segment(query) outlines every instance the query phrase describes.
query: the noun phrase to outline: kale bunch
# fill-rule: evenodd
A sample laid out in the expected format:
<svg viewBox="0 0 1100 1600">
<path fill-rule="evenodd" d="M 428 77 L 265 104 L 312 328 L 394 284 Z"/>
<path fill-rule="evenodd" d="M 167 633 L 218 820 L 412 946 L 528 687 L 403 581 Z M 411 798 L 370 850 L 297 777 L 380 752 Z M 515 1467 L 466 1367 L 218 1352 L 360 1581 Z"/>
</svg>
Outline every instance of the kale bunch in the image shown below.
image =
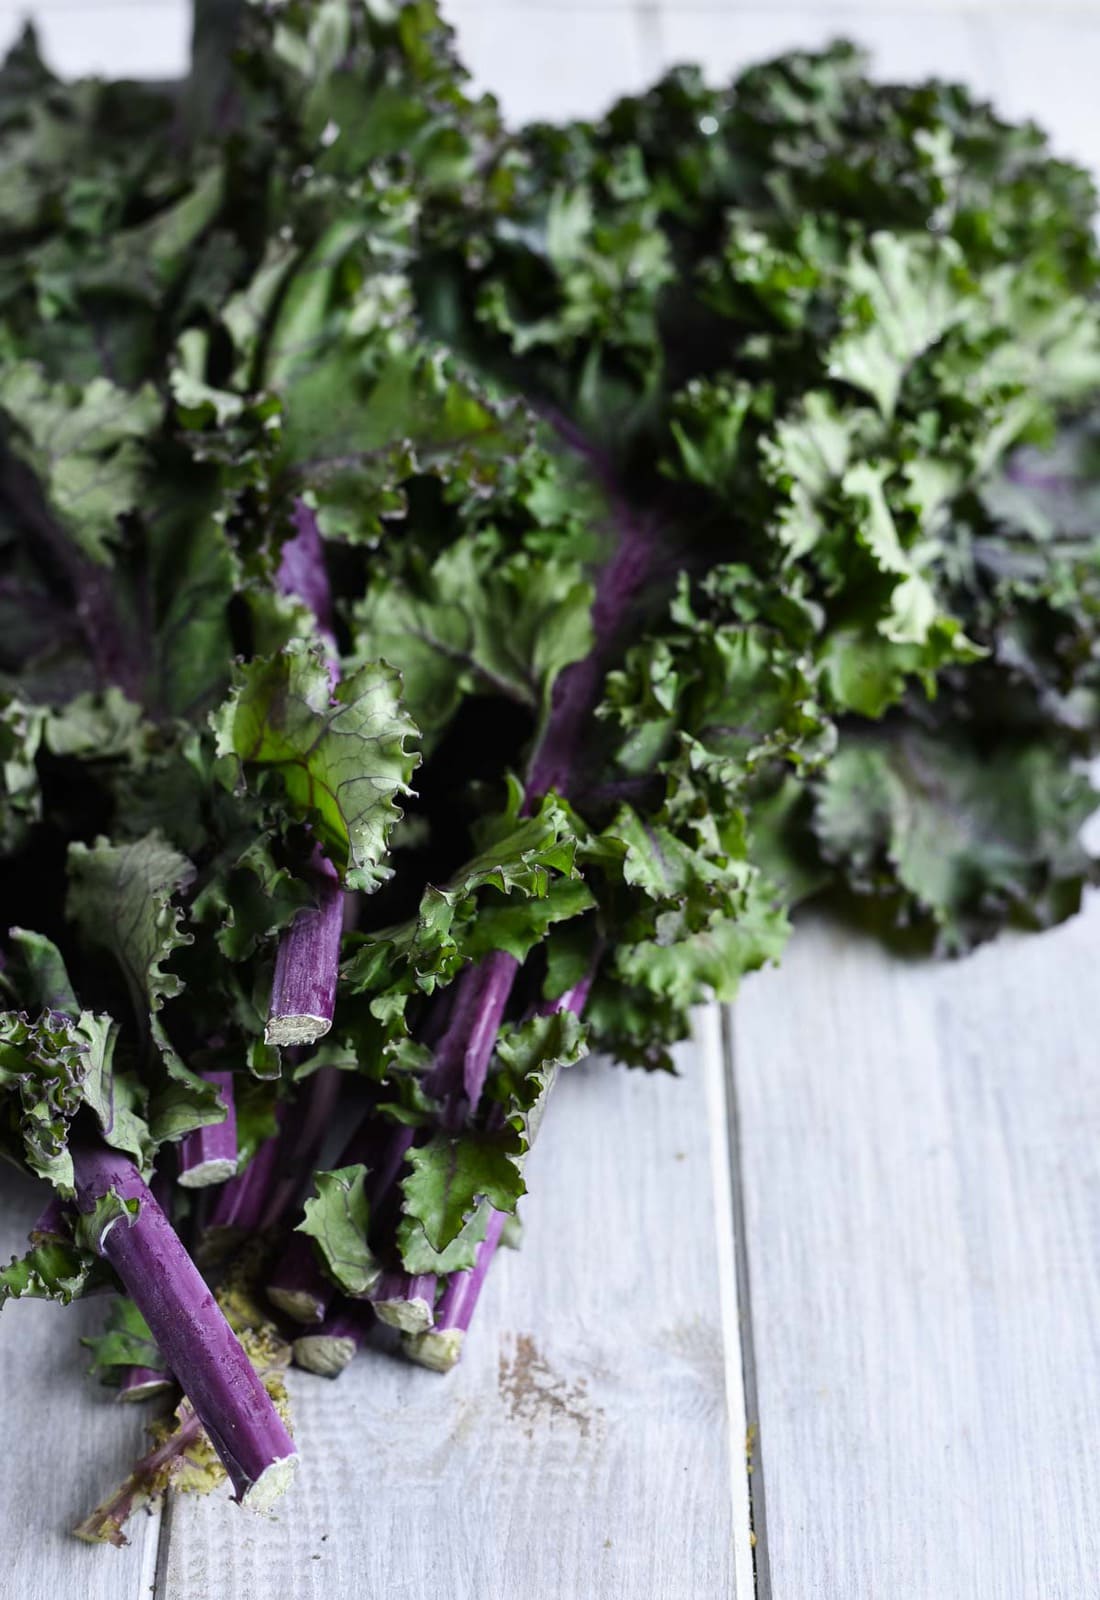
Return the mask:
<svg viewBox="0 0 1100 1600">
<path fill-rule="evenodd" d="M 275 1400 L 289 1317 L 303 1364 L 338 1372 L 376 1320 L 399 1328 L 412 1357 L 444 1370 L 457 1359 L 488 1266 L 525 1190 L 524 1163 L 558 1072 L 589 1050 L 664 1069 L 691 1011 L 781 953 L 795 903 L 828 891 L 883 930 L 956 954 L 1010 922 L 1042 927 L 1071 914 L 1096 870 L 1078 835 L 1096 800 L 1084 767 L 1100 732 L 1100 273 L 1091 180 L 956 85 L 876 85 L 850 45 L 766 62 L 719 91 L 685 68 L 591 122 L 506 130 L 491 99 L 474 97 L 433 4 L 261 2 L 199 8 L 193 77 L 179 86 L 57 81 L 27 34 L 0 71 L 0 831 L 5 891 L 0 1026 L 0 1148 L 53 1191 L 27 1254 L 0 1274 L 0 1293 L 68 1298 L 104 1281 L 125 1287 L 95 1359 L 129 1393 L 179 1382 L 187 1397 L 139 1484 L 208 1476 L 203 1429 L 241 1497 L 263 1505 L 284 1486 L 295 1455 Z M 137 1480 L 81 1530 L 117 1541 Z M 180 1230 L 223 1291 L 218 1306 L 179 1237 Z"/>
</svg>

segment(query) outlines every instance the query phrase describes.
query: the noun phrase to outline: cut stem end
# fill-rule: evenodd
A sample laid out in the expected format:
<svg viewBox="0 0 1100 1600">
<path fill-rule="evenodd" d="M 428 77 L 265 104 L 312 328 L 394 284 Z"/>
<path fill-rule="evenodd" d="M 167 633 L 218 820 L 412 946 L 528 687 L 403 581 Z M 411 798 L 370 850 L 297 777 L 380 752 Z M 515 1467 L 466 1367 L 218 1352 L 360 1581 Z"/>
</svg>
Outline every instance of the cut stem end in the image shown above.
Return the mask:
<svg viewBox="0 0 1100 1600">
<path fill-rule="evenodd" d="M 312 1336 L 307 1334 L 295 1340 L 293 1346 L 294 1361 L 296 1365 L 317 1375 L 334 1378 L 340 1375 L 350 1363 L 356 1354 L 357 1344 L 353 1338 L 317 1334 Z"/>
<path fill-rule="evenodd" d="M 420 1335 L 431 1329 L 434 1316 L 434 1308 L 424 1298 L 373 1301 L 373 1308 L 379 1321 L 410 1336 Z"/>
<path fill-rule="evenodd" d="M 182 1188 L 200 1188 L 223 1184 L 236 1175 L 237 1161 L 224 1158 L 212 1158 L 180 1171 L 177 1181 Z"/>
<path fill-rule="evenodd" d="M 312 1044 L 328 1033 L 332 1025 L 331 1018 L 310 1014 L 280 1014 L 269 1017 L 265 1026 L 265 1042 L 276 1047 L 287 1047 Z"/>
<path fill-rule="evenodd" d="M 460 1359 L 465 1335 L 462 1329 L 450 1328 L 442 1330 L 433 1330 L 411 1336 L 406 1335 L 402 1342 L 405 1353 L 411 1360 L 433 1371 L 444 1373 L 451 1371 Z"/>
<path fill-rule="evenodd" d="M 297 1468 L 299 1458 L 296 1453 L 271 1463 L 260 1475 L 239 1497 L 239 1503 L 261 1514 L 266 1514 L 289 1487 Z"/>
<path fill-rule="evenodd" d="M 272 1304 L 293 1320 L 302 1324 L 319 1324 L 323 1322 L 326 1314 L 326 1306 L 308 1291 L 270 1286 L 267 1290 L 267 1297 Z"/>
</svg>

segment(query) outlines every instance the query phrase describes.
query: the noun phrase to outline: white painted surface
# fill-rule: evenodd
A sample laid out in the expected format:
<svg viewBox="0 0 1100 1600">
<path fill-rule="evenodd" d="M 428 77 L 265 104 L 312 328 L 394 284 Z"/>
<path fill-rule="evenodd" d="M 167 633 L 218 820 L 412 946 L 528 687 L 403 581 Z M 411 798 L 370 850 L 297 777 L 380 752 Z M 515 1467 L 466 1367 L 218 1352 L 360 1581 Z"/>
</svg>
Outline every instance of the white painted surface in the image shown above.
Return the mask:
<svg viewBox="0 0 1100 1600">
<path fill-rule="evenodd" d="M 728 1226 L 716 1224 L 707 1100 L 725 1125 L 716 1017 L 678 1079 L 650 1079 L 597 1063 L 572 1070 L 557 1088 L 532 1163 L 523 1249 L 498 1255 L 459 1369 L 445 1378 L 369 1350 L 336 1382 L 292 1373 L 292 1394 L 302 1459 L 299 1481 L 270 1524 L 246 1516 L 225 1499 L 174 1501 L 161 1560 L 164 1600 L 247 1600 L 270 1593 L 284 1600 L 357 1600 L 374 1596 L 476 1600 L 686 1600 L 690 1596 L 751 1598 L 751 1587 L 734 1588 L 735 1567 L 751 1584 L 736 1311 Z"/>
<path fill-rule="evenodd" d="M 1007 115 L 1017 118 L 1035 117 L 1049 131 L 1056 153 L 1083 163 L 1100 175 L 1100 117 L 1097 85 L 1100 81 L 1100 11 L 1061 25 L 1039 6 L 1034 14 L 998 20 L 983 19 L 978 30 L 978 62 L 988 78 L 988 88 Z"/>
<path fill-rule="evenodd" d="M 616 97 L 641 90 L 652 77 L 637 19 L 629 10 L 588 7 L 538 8 L 521 4 L 506 8 L 489 8 L 459 0 L 448 6 L 444 0 L 444 11 L 458 27 L 461 54 L 479 87 L 493 92 L 510 122 L 590 115 L 606 108 Z"/>
<path fill-rule="evenodd" d="M 733 1020 L 769 1564 L 774 1600 L 933 1600 L 1092 1600 L 1100 1571 L 1100 1168 L 1100 1077 L 1097 1073 L 1100 898 L 1086 916 L 1040 939 L 1011 937 L 957 965 L 906 963 L 820 919 L 802 925 L 781 971 L 765 974 L 748 987 Z"/>
<path fill-rule="evenodd" d="M 6 47 L 20 31 L 25 18 L 33 18 L 44 55 L 50 66 L 60 75 L 96 75 L 115 78 L 135 77 L 168 78 L 181 75 L 187 68 L 190 33 L 190 6 L 178 0 L 66 0 L 43 4 L 12 4 L 5 0 L 0 6 L 0 47 Z"/>
<path fill-rule="evenodd" d="M 723 83 L 754 62 L 767 59 L 789 49 L 818 49 L 841 36 L 853 38 L 871 51 L 874 71 L 882 78 L 903 81 L 934 75 L 973 78 L 966 70 L 974 20 L 960 12 L 934 15 L 915 24 L 912 15 L 883 10 L 862 12 L 809 4 L 772 11 L 729 7 L 717 11 L 683 10 L 665 4 L 659 10 L 661 69 L 685 61 L 702 64 L 709 82 Z"/>
</svg>

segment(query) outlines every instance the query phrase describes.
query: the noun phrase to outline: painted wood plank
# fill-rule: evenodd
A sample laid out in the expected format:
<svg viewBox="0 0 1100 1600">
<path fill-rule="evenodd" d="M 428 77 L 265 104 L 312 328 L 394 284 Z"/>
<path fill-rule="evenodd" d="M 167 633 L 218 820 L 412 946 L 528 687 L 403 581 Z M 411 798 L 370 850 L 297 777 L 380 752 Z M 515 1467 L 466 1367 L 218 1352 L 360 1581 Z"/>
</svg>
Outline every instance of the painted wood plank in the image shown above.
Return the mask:
<svg viewBox="0 0 1100 1600">
<path fill-rule="evenodd" d="M 879 1600 L 883 1596 L 967 1595 L 968 1600 L 1080 1600 L 1094 1593 L 1100 1555 L 1100 1204 L 1096 975 L 1100 952 L 1100 898 L 1082 918 L 1042 938 L 1008 938 L 957 965 L 905 963 L 822 919 L 808 918 L 799 929 L 782 969 L 754 980 L 735 1009 L 733 1031 L 771 1594 L 775 1600 Z"/>
<path fill-rule="evenodd" d="M 892 0 L 820 0 L 775 0 L 766 8 L 757 0 L 674 0 L 660 0 L 668 14 L 694 14 L 723 19 L 766 10 L 773 16 L 811 12 L 869 17 L 984 16 L 995 18 L 1013 17 L 1057 23 L 1096 19 L 1100 14 L 1100 0 Z M 650 9 L 656 0 L 460 0 L 464 10 L 499 11 L 517 10 L 596 11 Z M 81 0 L 47 0 L 47 4 L 79 4 Z"/>
<path fill-rule="evenodd" d="M 494 92 L 506 116 L 513 122 L 543 118 L 559 119 L 600 113 L 615 97 L 641 89 L 649 79 L 637 18 L 630 10 L 563 6 L 559 1 L 489 10 L 466 0 L 444 0 L 443 12 L 458 30 L 460 54 L 479 87 Z"/>
<path fill-rule="evenodd" d="M 190 6 L 186 0 L 154 0 L 148 5 L 125 0 L 112 0 L 108 3 L 64 4 L 23 4 L 0 7 L 0 52 L 11 46 L 29 16 L 35 22 L 43 56 L 52 69 L 61 76 L 147 77 L 158 79 L 180 76 L 186 71 L 190 45 Z"/>
<path fill-rule="evenodd" d="M 159 1517 L 135 1518 L 129 1548 L 91 1547 L 74 1539 L 69 1530 L 117 1484 L 144 1447 L 145 1408 L 118 1405 L 111 1392 L 86 1377 L 87 1353 L 79 1344 L 79 1336 L 100 1331 L 105 1301 L 94 1299 L 69 1307 L 30 1301 L 7 1305 L 0 1316 L 0 1392 L 4 1397 L 4 1447 L 0 1452 L 0 1505 L 3 1509 L 2 1572 L 0 1592 L 28 1600 L 148 1600 L 155 1570 Z M 0 1260 L 25 1251 L 26 1234 L 47 1199 L 46 1188 L 5 1167 L 0 1178 Z"/>
<path fill-rule="evenodd" d="M 935 75 L 958 78 L 972 55 L 972 20 L 957 10 L 954 14 L 920 17 L 915 13 L 821 4 L 774 8 L 754 6 L 724 8 L 720 12 L 681 7 L 676 0 L 661 0 L 657 13 L 659 36 L 659 71 L 684 61 L 701 65 L 709 82 L 722 85 L 748 66 L 792 49 L 816 49 L 839 37 L 851 38 L 871 52 L 873 72 L 880 78 L 904 81 Z"/>
<path fill-rule="evenodd" d="M 1085 164 L 1100 175 L 1100 118 L 1097 114 L 1097 83 L 1100 78 L 1100 13 L 1071 22 L 1054 20 L 1038 7 L 1032 16 L 980 21 L 980 34 L 990 79 L 990 92 L 995 92 L 998 105 L 1012 118 L 1035 118 L 1049 131 L 1055 152 Z"/>
<path fill-rule="evenodd" d="M 575 1068 L 557 1088 L 533 1160 L 523 1249 L 497 1258 L 461 1367 L 445 1379 L 369 1350 L 336 1382 L 292 1373 L 292 1394 L 303 1459 L 299 1482 L 270 1523 L 245 1515 L 223 1498 L 172 1502 L 162 1600 L 213 1600 L 275 1593 L 285 1600 L 357 1600 L 363 1596 L 446 1596 L 448 1600 L 515 1600 L 526 1595 L 571 1600 L 683 1600 L 690 1595 L 748 1600 L 752 1592 L 743 1454 L 744 1423 L 722 1142 L 725 1119 L 713 1014 L 699 1049 L 681 1052 L 682 1079 L 652 1079 L 599 1063 Z"/>
<path fill-rule="evenodd" d="M 774 0 L 768 11 L 775 15 L 811 10 L 828 14 L 855 13 L 896 16 L 903 15 L 937 16 L 982 14 L 997 18 L 1020 15 L 1034 19 L 1041 17 L 1048 21 L 1096 15 L 1100 8 L 1100 0 Z M 727 15 L 763 9 L 757 0 L 695 0 L 661 0 L 668 11 L 675 13 L 703 13 Z M 487 5 L 501 0 L 484 0 Z"/>
</svg>

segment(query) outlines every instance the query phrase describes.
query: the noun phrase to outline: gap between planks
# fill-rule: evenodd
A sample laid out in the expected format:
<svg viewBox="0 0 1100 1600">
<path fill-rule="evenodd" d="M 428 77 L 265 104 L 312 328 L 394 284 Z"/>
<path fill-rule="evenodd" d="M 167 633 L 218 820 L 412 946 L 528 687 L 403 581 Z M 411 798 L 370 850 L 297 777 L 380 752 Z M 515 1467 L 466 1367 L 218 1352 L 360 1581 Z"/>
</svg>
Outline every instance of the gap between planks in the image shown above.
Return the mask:
<svg viewBox="0 0 1100 1600">
<path fill-rule="evenodd" d="M 735 1600 L 770 1600 L 760 1575 L 767 1572 L 762 1479 L 755 1485 L 749 1428 L 756 1416 L 751 1304 L 747 1297 L 749 1281 L 738 1143 L 736 1093 L 729 1047 L 730 1038 L 724 1010 L 714 1003 L 695 1015 L 695 1033 L 704 1072 L 717 1249 L 717 1277 L 722 1320 L 730 1455 L 730 1488 L 733 1508 Z"/>
<path fill-rule="evenodd" d="M 731 1250 L 735 1274 L 734 1294 L 740 1357 L 739 1387 L 744 1411 L 743 1459 L 740 1464 L 744 1478 L 753 1588 L 744 1588 L 758 1600 L 772 1600 L 766 1512 L 766 1488 L 760 1422 L 748 1228 L 746 1218 L 740 1112 L 738 1100 L 732 1006 L 723 1006 L 720 1015 L 719 1062 L 721 1099 L 709 1107 L 713 1137 L 717 1143 L 725 1130 L 726 1161 L 732 1237 Z M 719 1155 L 715 1157 L 716 1195 Z"/>
</svg>

